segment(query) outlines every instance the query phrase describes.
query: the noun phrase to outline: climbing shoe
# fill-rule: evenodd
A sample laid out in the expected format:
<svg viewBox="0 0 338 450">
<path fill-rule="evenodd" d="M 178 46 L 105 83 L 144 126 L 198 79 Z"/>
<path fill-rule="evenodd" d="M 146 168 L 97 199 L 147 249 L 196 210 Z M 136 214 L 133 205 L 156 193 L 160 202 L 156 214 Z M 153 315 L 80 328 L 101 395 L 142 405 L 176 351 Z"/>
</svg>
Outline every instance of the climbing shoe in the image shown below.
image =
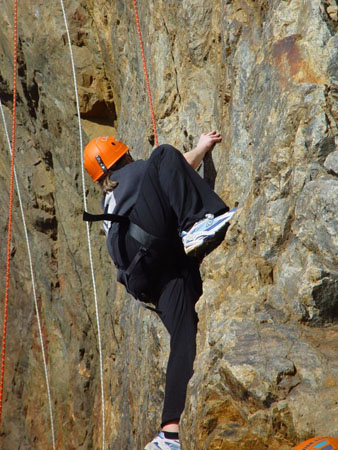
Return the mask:
<svg viewBox="0 0 338 450">
<path fill-rule="evenodd" d="M 179 440 L 173 439 L 166 439 L 164 435 L 164 432 L 160 432 L 151 442 L 147 444 L 144 450 L 180 450 L 181 448 Z"/>
<path fill-rule="evenodd" d="M 221 215 L 214 217 L 214 214 L 206 214 L 205 218 L 195 223 L 188 232 L 184 231 L 181 234 L 182 240 L 186 254 L 196 257 L 201 259 L 208 254 L 220 244 L 224 238 L 226 232 L 229 225 L 230 220 L 238 208 L 235 208 Z"/>
</svg>

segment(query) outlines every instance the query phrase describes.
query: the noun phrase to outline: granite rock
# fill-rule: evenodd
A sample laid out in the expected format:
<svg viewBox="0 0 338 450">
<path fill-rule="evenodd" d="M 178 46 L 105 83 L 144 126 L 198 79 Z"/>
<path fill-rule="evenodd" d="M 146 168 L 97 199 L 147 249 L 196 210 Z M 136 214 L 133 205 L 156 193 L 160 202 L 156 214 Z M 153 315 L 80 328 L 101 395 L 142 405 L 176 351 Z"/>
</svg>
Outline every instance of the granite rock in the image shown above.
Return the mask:
<svg viewBox="0 0 338 450">
<path fill-rule="evenodd" d="M 218 128 L 224 139 L 206 159 L 201 174 L 230 207 L 240 205 L 224 242 L 201 265 L 205 291 L 197 305 L 199 318 L 198 349 L 181 425 L 182 448 L 189 450 L 273 449 L 289 450 L 298 442 L 316 434 L 338 436 L 337 402 L 338 394 L 338 280 L 337 249 L 338 35 L 337 2 L 333 0 L 286 0 L 152 1 L 138 0 L 138 5 L 160 144 L 168 142 L 185 152 L 195 146 L 200 133 Z M 98 337 L 83 212 L 79 131 L 69 50 L 60 4 L 22 0 L 19 11 L 17 126 L 16 166 L 30 241 L 51 391 L 57 449 L 102 449 L 102 419 Z M 105 448 L 139 450 L 156 433 L 160 420 L 169 338 L 158 317 L 138 304 L 115 281 L 116 274 L 107 254 L 104 235 L 98 224 L 92 224 L 91 231 L 103 355 L 105 430 Z M 75 62 L 84 144 L 95 135 L 113 134 L 127 142 L 137 159 L 150 156 L 154 143 L 132 2 L 97 0 L 68 0 L 65 5 Z M 52 447 L 49 411 L 27 253 L 17 198 L 14 207 L 6 370 L 0 446 L 5 449 L 43 449 Z M 13 6 L 2 1 L 0 23 L 0 94 L 9 130 L 11 119 Z M 4 244 L 7 229 L 10 158 L 2 125 L 0 129 L 0 227 Z M 100 212 L 100 191 L 85 174 L 88 211 Z M 0 246 L 0 277 L 4 286 L 6 246 Z"/>
</svg>

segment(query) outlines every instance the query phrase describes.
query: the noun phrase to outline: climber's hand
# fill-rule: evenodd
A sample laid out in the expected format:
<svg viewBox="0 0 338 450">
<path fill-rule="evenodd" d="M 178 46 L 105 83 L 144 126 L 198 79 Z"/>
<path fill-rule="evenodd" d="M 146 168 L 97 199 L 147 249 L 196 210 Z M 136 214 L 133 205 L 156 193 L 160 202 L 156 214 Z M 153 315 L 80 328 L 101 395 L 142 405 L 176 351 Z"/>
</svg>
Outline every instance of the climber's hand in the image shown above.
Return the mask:
<svg viewBox="0 0 338 450">
<path fill-rule="evenodd" d="M 216 144 L 222 141 L 222 138 L 220 134 L 215 130 L 212 131 L 208 133 L 204 133 L 200 136 L 196 149 L 200 150 L 204 154 L 212 150 Z"/>
<path fill-rule="evenodd" d="M 195 169 L 199 166 L 203 159 L 206 153 L 210 151 L 214 148 L 215 144 L 221 142 L 222 138 L 220 134 L 214 130 L 208 133 L 203 133 L 200 137 L 197 146 L 192 150 L 184 154 L 184 156 L 189 164 Z"/>
</svg>

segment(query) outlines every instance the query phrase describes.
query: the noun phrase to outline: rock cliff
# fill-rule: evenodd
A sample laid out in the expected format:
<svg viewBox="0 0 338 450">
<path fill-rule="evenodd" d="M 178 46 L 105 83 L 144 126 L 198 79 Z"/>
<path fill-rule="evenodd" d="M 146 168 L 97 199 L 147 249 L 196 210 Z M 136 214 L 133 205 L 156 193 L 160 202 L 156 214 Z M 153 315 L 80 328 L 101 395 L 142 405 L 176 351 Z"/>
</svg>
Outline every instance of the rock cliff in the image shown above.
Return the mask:
<svg viewBox="0 0 338 450">
<path fill-rule="evenodd" d="M 203 175 L 229 206 L 241 206 L 222 245 L 203 262 L 204 293 L 198 303 L 199 324 L 198 350 L 180 430 L 184 450 L 236 449 L 291 449 L 295 443 L 317 434 L 338 436 L 338 239 L 337 235 L 338 173 L 338 25 L 336 0 L 165 0 L 138 0 L 139 10 L 160 143 L 170 142 L 183 152 L 191 149 L 202 132 L 218 128 L 224 140 L 205 161 Z M 51 391 L 57 449 L 102 449 L 101 399 L 97 331 L 83 211 L 79 135 L 70 57 L 60 3 L 22 0 L 19 4 L 17 135 L 16 165 L 30 241 Z M 102 340 L 107 449 L 139 450 L 156 433 L 160 418 L 169 338 L 155 314 L 142 308 L 115 283 L 115 271 L 109 260 L 100 226 L 93 224 L 91 231 Z M 65 4 L 76 68 L 84 142 L 97 135 L 114 133 L 130 145 L 137 158 L 149 157 L 154 143 L 132 1 L 67 0 Z M 15 200 L 11 262 L 10 298 L 4 400 L 0 442 L 2 449 L 52 449 L 49 412 L 24 234 L 18 204 Z M 9 128 L 11 118 L 13 6 L 1 0 L 0 55 L 0 94 Z M 10 161 L 3 125 L 0 129 L 1 283 L 4 287 Z M 100 212 L 100 193 L 86 174 L 88 210 Z"/>
</svg>

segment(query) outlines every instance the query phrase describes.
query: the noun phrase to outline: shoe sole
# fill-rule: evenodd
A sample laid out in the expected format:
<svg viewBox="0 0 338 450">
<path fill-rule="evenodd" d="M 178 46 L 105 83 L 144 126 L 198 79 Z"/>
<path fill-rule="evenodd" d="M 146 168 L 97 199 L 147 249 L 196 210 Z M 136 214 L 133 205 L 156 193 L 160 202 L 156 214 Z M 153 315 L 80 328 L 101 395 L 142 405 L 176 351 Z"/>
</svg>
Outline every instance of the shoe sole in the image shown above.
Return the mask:
<svg viewBox="0 0 338 450">
<path fill-rule="evenodd" d="M 233 216 L 237 210 L 237 207 L 235 210 L 231 210 L 217 217 L 213 220 L 217 220 L 218 223 L 208 230 L 203 230 L 201 231 L 197 229 L 197 230 L 192 231 L 192 229 L 188 232 L 184 232 L 180 235 L 183 239 L 186 235 L 191 234 L 192 239 L 194 235 L 202 232 L 202 233 L 213 235 L 220 229 L 222 229 L 224 225 L 224 223 L 230 222 Z"/>
<path fill-rule="evenodd" d="M 227 222 L 224 227 L 220 229 L 214 234 L 211 236 L 206 238 L 199 246 L 196 241 L 196 245 L 185 250 L 187 255 L 201 260 L 221 244 L 225 237 L 227 231 L 231 223 Z"/>
<path fill-rule="evenodd" d="M 147 447 L 144 447 L 144 450 L 158 450 L 162 447 L 160 447 L 156 444 L 150 443 L 145 446 Z"/>
</svg>

